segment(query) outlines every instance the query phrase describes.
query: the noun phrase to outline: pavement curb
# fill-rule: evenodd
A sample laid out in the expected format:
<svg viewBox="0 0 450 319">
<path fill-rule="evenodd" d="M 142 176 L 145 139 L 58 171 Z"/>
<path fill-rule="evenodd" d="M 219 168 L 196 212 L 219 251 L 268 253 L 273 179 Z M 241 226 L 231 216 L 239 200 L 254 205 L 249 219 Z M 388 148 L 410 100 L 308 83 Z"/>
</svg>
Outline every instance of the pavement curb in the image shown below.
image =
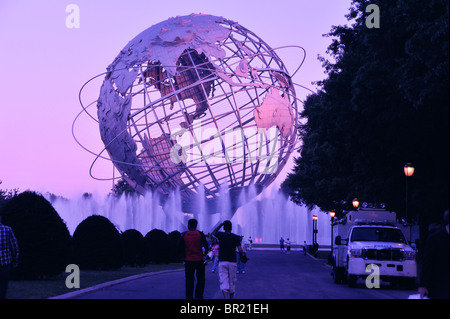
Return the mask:
<svg viewBox="0 0 450 319">
<path fill-rule="evenodd" d="M 146 277 L 158 275 L 167 273 L 184 271 L 184 267 L 179 269 L 167 270 L 156 272 L 152 272 L 135 275 L 103 283 L 89 287 L 64 294 L 48 298 L 49 299 L 70 299 L 94 291 L 109 287 L 130 281 Z"/>
<path fill-rule="evenodd" d="M 333 268 L 328 262 L 323 259 L 318 258 L 309 253 L 305 254 L 316 261 L 321 262 L 322 262 L 323 265 L 331 269 Z"/>
</svg>

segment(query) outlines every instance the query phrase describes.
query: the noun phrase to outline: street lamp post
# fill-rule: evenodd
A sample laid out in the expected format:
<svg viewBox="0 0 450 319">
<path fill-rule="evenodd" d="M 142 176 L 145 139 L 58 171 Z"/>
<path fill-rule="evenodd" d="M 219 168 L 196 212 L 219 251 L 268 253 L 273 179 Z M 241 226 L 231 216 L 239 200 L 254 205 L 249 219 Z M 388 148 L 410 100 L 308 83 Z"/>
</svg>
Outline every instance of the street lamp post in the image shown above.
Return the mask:
<svg viewBox="0 0 450 319">
<path fill-rule="evenodd" d="M 408 201 L 409 196 L 408 187 L 408 178 L 412 176 L 414 173 L 415 168 L 413 166 L 411 163 L 407 163 L 404 167 L 404 173 L 406 177 L 406 183 L 405 181 L 406 186 L 405 205 L 405 219 L 407 223 L 409 223 L 408 212 Z"/>
<path fill-rule="evenodd" d="M 314 253 L 314 255 L 316 255 L 317 247 L 317 234 L 318 232 L 317 227 L 317 223 L 318 217 L 317 215 L 313 215 L 312 217 L 313 221 L 313 238 L 312 249 Z"/>
<path fill-rule="evenodd" d="M 333 255 L 334 243 L 333 228 L 333 224 L 335 215 L 335 211 L 333 209 L 331 212 L 330 210 L 331 224 L 331 259 L 330 259 L 332 262 Z"/>
</svg>

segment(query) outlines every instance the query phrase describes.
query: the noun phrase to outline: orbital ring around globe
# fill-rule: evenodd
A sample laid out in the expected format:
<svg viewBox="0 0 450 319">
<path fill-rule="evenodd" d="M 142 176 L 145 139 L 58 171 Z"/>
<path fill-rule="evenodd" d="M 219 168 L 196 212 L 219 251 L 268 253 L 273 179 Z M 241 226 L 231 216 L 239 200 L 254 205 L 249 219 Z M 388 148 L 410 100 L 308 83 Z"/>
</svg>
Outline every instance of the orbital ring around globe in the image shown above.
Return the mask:
<svg viewBox="0 0 450 319">
<path fill-rule="evenodd" d="M 105 72 L 86 82 L 80 90 L 79 99 L 83 109 L 74 120 L 72 132 L 76 141 L 86 150 L 96 156 L 90 170 L 91 177 L 94 163 L 100 158 L 112 161 L 122 178 L 139 193 L 144 194 L 148 190 L 156 191 L 162 196 L 167 196 L 176 188 L 186 202 L 198 193 L 198 188 L 202 187 L 207 198 L 215 199 L 224 185 L 231 190 L 242 190 L 252 184 L 261 190 L 272 182 L 280 172 L 298 142 L 299 102 L 290 76 L 283 63 L 274 50 L 260 38 L 235 22 L 219 17 L 204 15 L 190 15 L 170 19 L 148 28 L 128 43 Z M 105 147 L 100 153 L 91 152 L 77 140 L 74 131 L 75 122 L 83 112 L 99 123 L 101 137 Z M 105 76 L 98 99 L 85 107 L 80 95 L 89 83 L 100 76 Z M 97 119 L 86 110 L 97 102 Z M 109 157 L 101 155 L 105 150 Z M 305 57 L 294 74 L 299 70 Z"/>
</svg>

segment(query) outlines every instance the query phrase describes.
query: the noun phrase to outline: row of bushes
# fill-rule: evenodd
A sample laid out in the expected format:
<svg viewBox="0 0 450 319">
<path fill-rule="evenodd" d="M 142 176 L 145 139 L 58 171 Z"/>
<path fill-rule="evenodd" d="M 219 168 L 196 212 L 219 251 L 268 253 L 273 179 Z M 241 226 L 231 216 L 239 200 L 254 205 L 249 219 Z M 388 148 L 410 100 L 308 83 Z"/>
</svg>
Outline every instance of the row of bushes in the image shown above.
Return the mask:
<svg viewBox="0 0 450 319">
<path fill-rule="evenodd" d="M 41 195 L 27 191 L 16 196 L 9 200 L 0 211 L 2 215 L 2 223 L 12 228 L 18 241 L 20 251 L 19 258 L 19 266 L 13 270 L 13 279 L 39 279 L 60 274 L 65 271 L 65 267 L 72 263 L 76 264 L 82 269 L 117 269 L 125 265 L 134 266 L 143 266 L 149 263 L 166 263 L 179 261 L 176 250 L 176 246 L 181 232 L 175 231 L 168 234 L 158 229 L 151 230 L 144 237 L 138 230 L 132 229 L 121 232 L 105 217 L 97 215 L 90 216 L 81 222 L 71 236 L 64 222 L 50 203 Z"/>
<path fill-rule="evenodd" d="M 72 258 L 74 263 L 85 269 L 106 269 L 119 268 L 123 265 L 136 266 L 143 266 L 149 263 L 160 263 L 179 262 L 176 250 L 178 240 L 181 234 L 177 230 L 167 234 L 163 231 L 158 229 L 154 229 L 150 231 L 144 236 L 138 231 L 134 229 L 130 229 L 120 233 L 112 223 L 105 217 L 97 215 L 92 215 L 87 218 L 78 225 L 73 235 L 72 246 Z"/>
</svg>

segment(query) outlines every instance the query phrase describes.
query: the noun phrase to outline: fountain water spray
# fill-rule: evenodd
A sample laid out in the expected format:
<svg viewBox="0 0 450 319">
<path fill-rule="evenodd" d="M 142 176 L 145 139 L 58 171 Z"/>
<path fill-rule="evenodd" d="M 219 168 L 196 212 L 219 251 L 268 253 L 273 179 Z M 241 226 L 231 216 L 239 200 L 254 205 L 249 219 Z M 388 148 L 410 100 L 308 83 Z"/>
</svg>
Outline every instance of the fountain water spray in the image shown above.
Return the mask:
<svg viewBox="0 0 450 319">
<path fill-rule="evenodd" d="M 255 243 L 277 244 L 280 238 L 289 238 L 292 243 L 303 244 L 304 241 L 311 243 L 312 221 L 312 215 L 318 215 L 318 242 L 322 245 L 329 245 L 330 239 L 330 217 L 317 209 L 310 210 L 303 206 L 296 205 L 285 195 L 274 188 L 266 190 L 258 196 L 255 188 L 251 186 L 246 190 L 241 192 L 238 197 L 237 210 L 233 212 L 229 193 L 224 186 L 220 194 L 219 209 L 217 213 L 208 212 L 203 188 L 199 187 L 195 203 L 196 213 L 192 214 L 183 213 L 180 193 L 176 191 L 170 194 L 167 200 L 161 205 L 158 193 L 148 192 L 145 196 L 129 195 L 123 195 L 119 197 L 109 196 L 103 199 L 98 199 L 93 196 L 87 197 L 81 196 L 75 200 L 57 199 L 51 203 L 64 221 L 72 235 L 80 222 L 89 216 L 95 214 L 105 216 L 122 232 L 128 229 L 136 229 L 144 235 L 152 229 L 161 229 L 168 233 L 175 230 L 182 231 L 186 230 L 187 220 L 194 217 L 199 221 L 198 228 L 208 234 L 218 222 L 228 219 L 233 222 L 233 232 L 243 236 L 246 241 L 250 235 Z"/>
</svg>

